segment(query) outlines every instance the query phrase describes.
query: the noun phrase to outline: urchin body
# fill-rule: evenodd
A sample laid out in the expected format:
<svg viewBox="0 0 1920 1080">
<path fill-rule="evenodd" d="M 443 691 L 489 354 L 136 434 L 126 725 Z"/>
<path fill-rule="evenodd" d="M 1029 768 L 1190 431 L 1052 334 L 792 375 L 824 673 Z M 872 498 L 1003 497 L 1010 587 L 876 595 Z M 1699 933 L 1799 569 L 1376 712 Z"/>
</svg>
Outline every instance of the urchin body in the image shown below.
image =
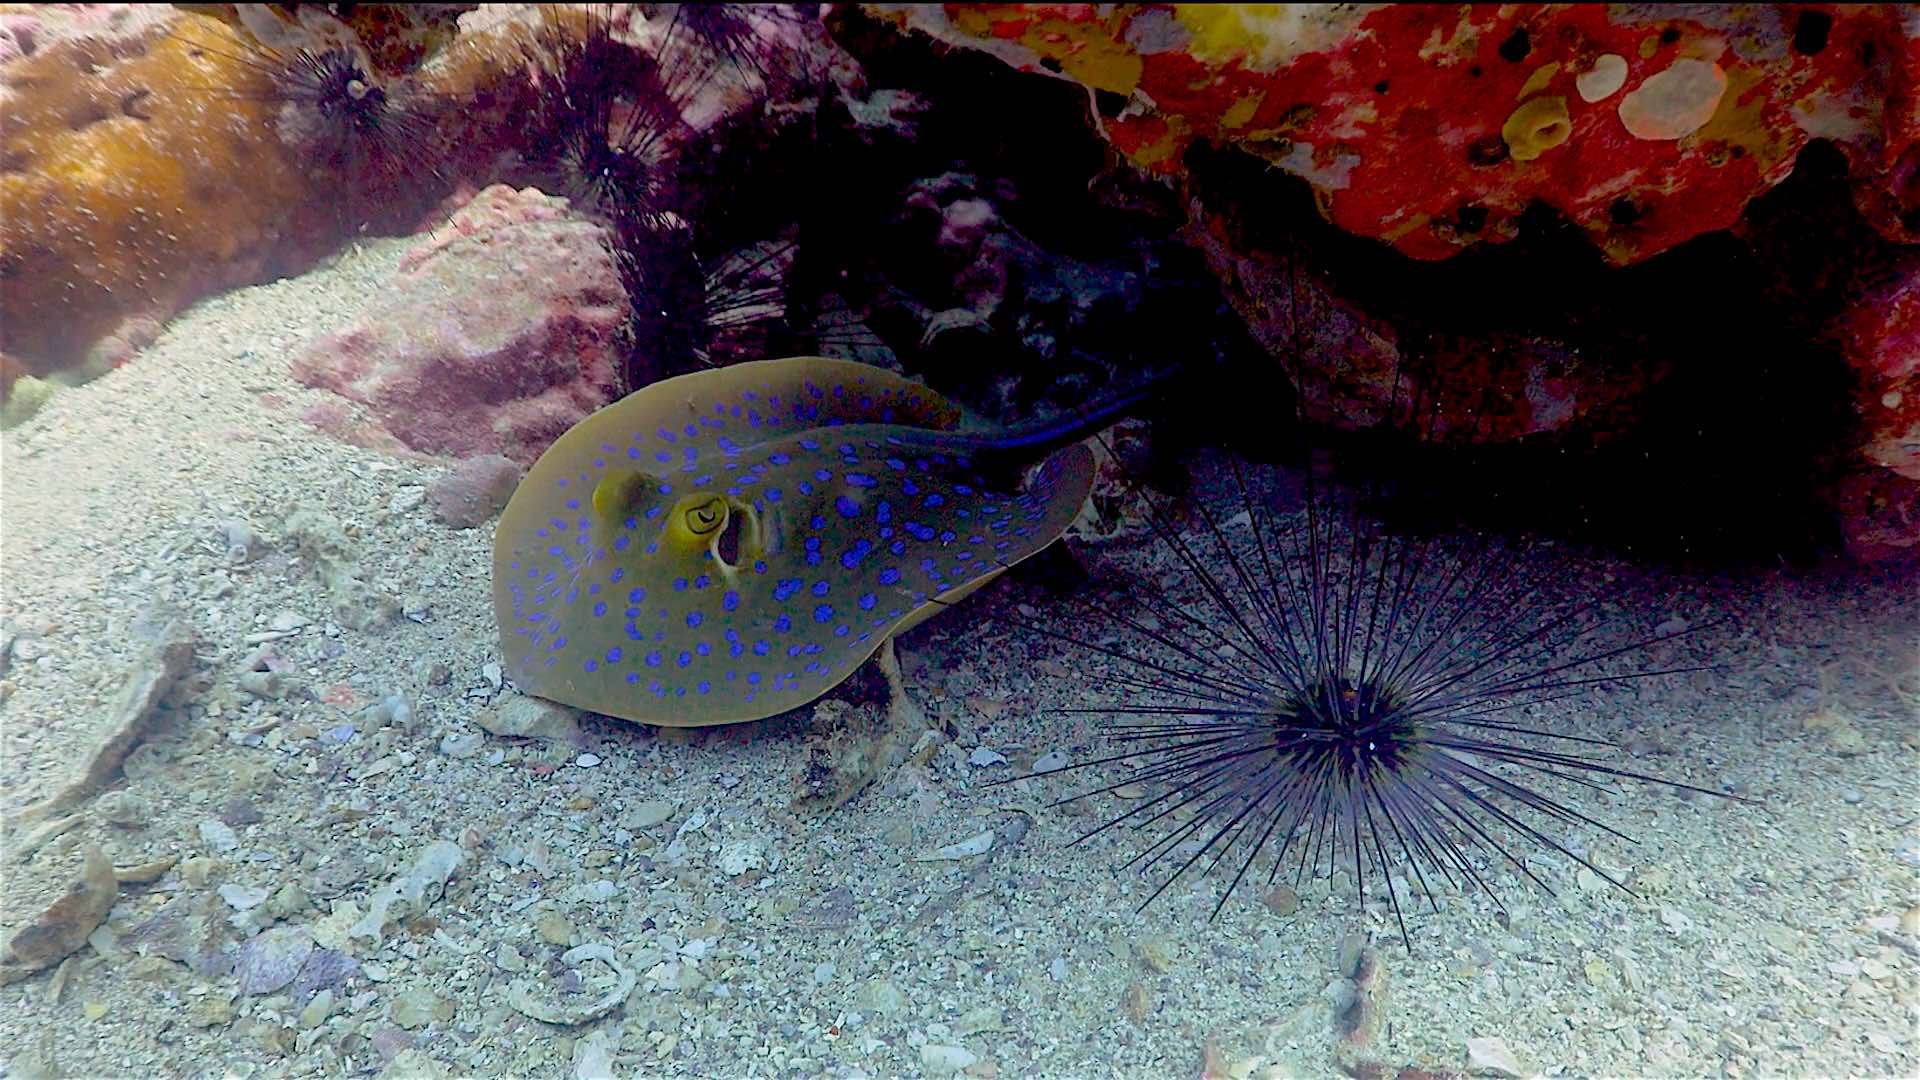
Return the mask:
<svg viewBox="0 0 1920 1080">
<path fill-rule="evenodd" d="M 1192 870 L 1229 872 L 1215 914 L 1264 856 L 1270 883 L 1289 870 L 1296 880 L 1346 867 L 1364 894 L 1371 878 L 1381 883 L 1405 937 L 1404 893 L 1415 884 L 1431 905 L 1440 883 L 1483 892 L 1499 904 L 1488 863 L 1506 863 L 1540 888 L 1552 890 L 1517 852 L 1527 844 L 1573 861 L 1620 888 L 1626 887 L 1554 836 L 1554 826 L 1580 825 L 1622 836 L 1549 788 L 1550 781 L 1590 790 L 1623 778 L 1698 792 L 1704 788 L 1617 768 L 1599 755 L 1606 741 L 1559 730 L 1540 718 L 1539 706 L 1604 685 L 1697 669 L 1631 663 L 1687 630 L 1637 636 L 1605 615 L 1604 597 L 1567 601 L 1564 586 L 1583 577 L 1564 557 L 1534 547 L 1469 536 L 1444 540 L 1392 534 L 1362 517 L 1349 499 L 1310 495 L 1304 525 L 1288 525 L 1252 503 L 1243 484 L 1244 524 L 1225 527 L 1203 513 L 1197 538 L 1179 529 L 1162 507 L 1150 507 L 1152 523 L 1181 570 L 1167 589 L 1141 583 L 1123 601 L 1085 606 L 1121 628 L 1119 644 L 1095 643 L 1058 630 L 1051 634 L 1121 662 L 1115 681 L 1131 692 L 1128 703 L 1075 711 L 1114 715 L 1110 738 L 1120 750 L 1075 768 L 1125 764 L 1125 777 L 1070 800 L 1145 781 L 1159 792 L 1080 837 L 1083 841 L 1124 824 L 1154 837 L 1124 865 L 1148 872 L 1168 868 L 1143 907 Z"/>
</svg>

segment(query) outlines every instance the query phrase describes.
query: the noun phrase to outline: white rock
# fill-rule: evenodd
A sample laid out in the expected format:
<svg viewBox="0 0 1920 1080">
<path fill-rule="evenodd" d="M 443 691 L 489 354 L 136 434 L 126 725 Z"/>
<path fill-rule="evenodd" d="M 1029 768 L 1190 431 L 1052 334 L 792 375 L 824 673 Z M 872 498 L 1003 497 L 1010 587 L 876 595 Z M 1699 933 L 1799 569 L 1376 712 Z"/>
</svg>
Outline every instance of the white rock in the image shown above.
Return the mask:
<svg viewBox="0 0 1920 1080">
<path fill-rule="evenodd" d="M 922 1062 L 926 1069 L 934 1075 L 951 1075 L 970 1067 L 978 1061 L 978 1056 L 963 1047 L 945 1044 L 927 1043 L 920 1048 Z"/>
<path fill-rule="evenodd" d="M 1033 765 L 1033 772 L 1038 773 L 1056 771 L 1065 767 L 1070 763 L 1067 755 L 1059 751 L 1053 751 L 1036 760 Z"/>
<path fill-rule="evenodd" d="M 233 829 L 221 821 L 214 819 L 208 819 L 199 824 L 199 833 L 202 841 L 215 851 L 231 851 L 238 847 L 238 839 Z"/>
<path fill-rule="evenodd" d="M 655 799 L 644 802 L 632 807 L 622 814 L 618 820 L 620 827 L 634 831 L 643 830 L 660 824 L 670 819 L 677 810 L 672 802 L 662 799 Z"/>
<path fill-rule="evenodd" d="M 602 760 L 599 756 L 590 752 L 579 754 L 575 761 L 575 765 L 582 768 L 592 768 L 601 764 Z"/>
<path fill-rule="evenodd" d="M 250 910 L 265 901 L 270 894 L 268 889 L 229 883 L 219 887 L 218 894 L 234 909 L 242 911 Z"/>
<path fill-rule="evenodd" d="M 1517 1058 L 1500 1038 L 1469 1038 L 1466 1045 L 1469 1058 L 1469 1070 L 1476 1072 L 1482 1072 L 1509 1078 L 1519 1078 L 1527 1075 Z"/>
<path fill-rule="evenodd" d="M 1007 760 L 1003 755 L 986 747 L 982 746 L 974 749 L 967 759 L 970 765 L 977 767 L 986 767 L 1005 764 Z"/>
<path fill-rule="evenodd" d="M 761 868 L 764 861 L 764 855 L 759 841 L 746 840 L 729 843 L 722 848 L 717 863 L 719 869 L 728 876 L 738 876 L 751 869 Z"/>
</svg>

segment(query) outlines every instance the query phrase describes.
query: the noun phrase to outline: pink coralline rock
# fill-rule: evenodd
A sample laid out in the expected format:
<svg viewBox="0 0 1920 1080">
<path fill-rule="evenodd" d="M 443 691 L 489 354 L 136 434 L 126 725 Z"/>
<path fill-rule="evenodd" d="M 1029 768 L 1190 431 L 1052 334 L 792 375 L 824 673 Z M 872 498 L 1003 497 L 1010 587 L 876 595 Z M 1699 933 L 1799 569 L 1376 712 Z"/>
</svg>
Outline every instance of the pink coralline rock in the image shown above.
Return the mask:
<svg viewBox="0 0 1920 1080">
<path fill-rule="evenodd" d="M 1856 552 L 1873 558 L 1897 549 L 1920 549 L 1920 253 L 1903 250 L 1894 265 L 1861 272 L 1859 293 L 1833 323 L 1833 333 L 1858 375 L 1856 402 L 1863 428 L 1860 476 L 1845 485 L 1847 539 Z"/>
<path fill-rule="evenodd" d="M 1313 183 L 1327 218 L 1353 233 L 1380 238 L 1415 258 L 1440 259 L 1477 243 L 1511 239 L 1527 206 L 1545 202 L 1585 229 L 1610 259 L 1628 264 L 1737 221 L 1747 202 L 1786 177 L 1809 139 L 1832 138 L 1853 163 L 1857 204 L 1887 237 L 1920 240 L 1920 12 L 1911 5 L 1294 4 L 868 4 L 947 42 L 987 51 L 1018 67 L 1072 79 L 1097 92 L 1101 128 L 1113 144 L 1146 170 L 1179 177 L 1187 147 L 1202 141 L 1238 147 Z"/>
<path fill-rule="evenodd" d="M 304 384 L 332 391 L 363 407 L 364 423 L 344 423 L 337 415 L 321 426 L 375 446 L 457 457 L 496 453 L 528 465 L 553 439 L 614 396 L 618 332 L 624 318 L 624 295 L 600 226 L 548 214 L 554 202 L 539 192 L 492 188 L 477 195 L 462 228 L 443 227 L 409 253 L 408 269 L 399 271 L 348 329 L 316 339 L 293 364 L 294 376 Z"/>
<path fill-rule="evenodd" d="M 564 198 L 547 195 L 533 188 L 518 190 L 503 184 L 496 184 L 474 194 L 456 209 L 445 223 L 434 228 L 404 254 L 399 264 L 400 271 L 409 271 L 460 240 L 474 238 L 483 244 L 495 242 L 497 233 L 513 225 L 569 219 L 569 202 Z"/>
</svg>

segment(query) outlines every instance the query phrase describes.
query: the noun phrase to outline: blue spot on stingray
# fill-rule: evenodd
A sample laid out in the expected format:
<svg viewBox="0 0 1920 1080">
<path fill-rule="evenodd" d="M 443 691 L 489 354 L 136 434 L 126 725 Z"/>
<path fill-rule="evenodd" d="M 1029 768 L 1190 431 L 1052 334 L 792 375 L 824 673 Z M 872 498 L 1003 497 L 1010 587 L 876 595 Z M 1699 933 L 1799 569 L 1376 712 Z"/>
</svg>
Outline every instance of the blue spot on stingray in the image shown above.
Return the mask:
<svg viewBox="0 0 1920 1080">
<path fill-rule="evenodd" d="M 695 578 L 692 584 L 694 589 L 704 589 L 710 585 L 712 579 L 707 574 L 701 574 Z"/>
<path fill-rule="evenodd" d="M 934 508 L 944 505 L 945 501 L 944 497 L 937 493 L 931 493 L 926 496 L 921 505 L 926 508 Z"/>
<path fill-rule="evenodd" d="M 651 651 L 644 656 L 644 663 L 649 667 L 659 667 L 663 662 L 662 652 L 657 651 Z"/>
<path fill-rule="evenodd" d="M 747 682 L 752 685 L 758 685 L 762 680 L 762 675 L 758 672 L 749 672 L 746 678 Z"/>
<path fill-rule="evenodd" d="M 769 456 L 768 460 L 771 465 L 782 466 L 790 463 L 792 459 L 789 455 L 782 453 L 775 453 Z"/>
<path fill-rule="evenodd" d="M 670 444 L 677 441 L 675 434 L 671 431 L 665 428 L 661 428 L 656 430 L 656 435 L 660 440 Z"/>
<path fill-rule="evenodd" d="M 694 651 L 698 656 L 704 657 L 711 655 L 711 648 L 709 643 L 705 642 L 696 643 Z"/>
<path fill-rule="evenodd" d="M 849 519 L 857 518 L 861 512 L 860 507 L 853 499 L 845 495 L 841 495 L 835 499 L 835 507 L 842 517 Z"/>
<path fill-rule="evenodd" d="M 878 579 L 881 584 L 889 586 L 898 583 L 901 579 L 901 571 L 896 567 L 888 567 L 881 572 Z"/>
<path fill-rule="evenodd" d="M 916 539 L 923 542 L 932 540 L 935 534 L 931 527 L 917 522 L 907 522 L 904 526 L 905 530 Z"/>
<path fill-rule="evenodd" d="M 884 525 L 891 520 L 891 509 L 890 504 L 883 500 L 876 506 L 876 521 Z"/>
<path fill-rule="evenodd" d="M 676 592 L 683 592 L 687 590 L 689 585 L 688 579 L 684 577 L 674 579 L 672 586 Z"/>
<path fill-rule="evenodd" d="M 643 602 L 646 596 L 646 590 L 642 587 L 635 587 L 629 591 L 627 599 L 630 603 L 637 604 Z"/>
<path fill-rule="evenodd" d="M 875 594 L 869 593 L 865 593 L 860 596 L 858 600 L 858 606 L 863 610 L 871 610 L 877 605 L 877 598 Z"/>
<path fill-rule="evenodd" d="M 615 646 L 608 649 L 605 660 L 609 663 L 617 663 L 622 659 L 623 653 L 622 648 Z"/>
<path fill-rule="evenodd" d="M 566 506 L 570 509 L 576 510 L 580 509 L 580 504 L 578 499 L 568 499 L 566 502 Z"/>
<path fill-rule="evenodd" d="M 918 494 L 920 489 L 916 483 L 910 479 L 902 481 L 902 489 L 904 493 L 910 496 Z M 925 461 L 920 461 L 919 463 L 923 470 L 926 466 Z"/>
<path fill-rule="evenodd" d="M 709 693 L 711 689 L 711 683 L 705 679 L 696 684 L 696 689 L 698 693 L 704 695 Z"/>
<path fill-rule="evenodd" d="M 595 617 L 601 617 L 605 615 L 607 610 L 607 605 L 603 602 L 596 602 L 592 608 L 592 612 Z"/>
<path fill-rule="evenodd" d="M 738 609 L 740 600 L 738 592 L 733 590 L 729 590 L 724 593 L 722 600 L 722 605 L 724 611 L 731 612 Z"/>
<path fill-rule="evenodd" d="M 814 583 L 810 591 L 814 597 L 823 597 L 827 595 L 830 589 L 830 583 L 825 580 L 821 580 Z"/>
<path fill-rule="evenodd" d="M 861 488 L 870 488 L 877 486 L 877 481 L 872 477 L 864 474 L 850 473 L 844 477 L 846 483 L 851 486 Z"/>
<path fill-rule="evenodd" d="M 648 520 L 653 520 L 660 516 L 665 510 L 661 507 L 655 506 L 649 508 L 643 516 Z"/>
<path fill-rule="evenodd" d="M 841 624 L 834 630 L 835 636 L 842 637 L 847 637 L 850 633 L 850 626 L 845 624 Z"/>
<path fill-rule="evenodd" d="M 771 643 L 763 639 L 761 640 L 756 640 L 752 650 L 756 656 L 767 656 L 771 650 Z"/>
<path fill-rule="evenodd" d="M 702 613 L 698 611 L 692 611 L 687 614 L 686 619 L 686 625 L 690 628 L 697 628 L 703 621 L 704 617 Z"/>
<path fill-rule="evenodd" d="M 585 672 L 590 673 L 596 672 L 599 666 L 597 660 L 589 659 L 583 665 Z"/>
<path fill-rule="evenodd" d="M 616 538 L 614 545 L 614 550 L 619 551 L 625 551 L 630 545 L 632 539 L 624 534 Z M 618 569 L 613 572 L 617 575 L 622 572 Z M 615 580 L 619 580 L 616 576 Z"/>
<path fill-rule="evenodd" d="M 764 494 L 766 501 L 770 503 L 778 503 L 783 497 L 782 491 L 777 488 L 767 488 Z"/>
<path fill-rule="evenodd" d="M 692 662 L 692 654 L 688 651 L 682 650 L 676 659 L 678 666 L 684 668 L 690 666 Z"/>
<path fill-rule="evenodd" d="M 801 579 L 781 579 L 777 584 L 772 596 L 776 602 L 784 602 L 800 589 L 804 583 Z"/>
<path fill-rule="evenodd" d="M 626 455 L 629 459 L 636 460 L 640 457 L 640 450 L 637 448 L 631 447 L 626 450 Z"/>
<path fill-rule="evenodd" d="M 772 628 L 778 633 L 787 633 L 791 628 L 791 619 L 789 615 L 782 613 L 775 621 Z"/>
<path fill-rule="evenodd" d="M 820 443 L 816 440 L 808 438 L 799 440 L 799 445 L 804 449 L 810 451 L 816 451 L 820 449 Z"/>
<path fill-rule="evenodd" d="M 821 468 L 814 471 L 813 476 L 815 480 L 823 483 L 831 480 L 833 475 L 830 469 Z"/>
<path fill-rule="evenodd" d="M 626 683 L 629 685 L 637 685 L 639 681 L 640 677 L 638 673 L 628 673 L 625 678 Z"/>
<path fill-rule="evenodd" d="M 891 554 L 898 556 L 903 554 L 906 546 L 904 541 L 896 540 L 889 545 L 889 550 Z"/>
<path fill-rule="evenodd" d="M 884 461 L 889 467 L 895 471 L 903 471 L 907 468 L 904 461 L 898 458 L 888 458 Z"/>
</svg>

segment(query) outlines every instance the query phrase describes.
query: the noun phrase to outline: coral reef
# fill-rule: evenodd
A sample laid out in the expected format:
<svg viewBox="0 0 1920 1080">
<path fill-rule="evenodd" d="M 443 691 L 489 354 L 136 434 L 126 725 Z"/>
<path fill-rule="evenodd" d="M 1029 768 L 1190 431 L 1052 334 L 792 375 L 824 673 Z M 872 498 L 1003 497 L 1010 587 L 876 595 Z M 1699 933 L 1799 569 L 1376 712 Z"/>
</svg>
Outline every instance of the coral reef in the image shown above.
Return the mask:
<svg viewBox="0 0 1920 1080">
<path fill-rule="evenodd" d="M 1617 263 L 1642 260 L 1697 234 L 1730 226 L 1750 199 L 1785 178 L 1808 140 L 1829 137 L 1844 146 L 1854 166 L 1860 204 L 1876 227 L 1897 240 L 1920 239 L 1920 152 L 1912 86 L 1920 51 L 1910 12 L 1895 5 L 1552 5 L 957 4 L 869 5 L 946 41 L 983 49 L 1026 70 L 1053 72 L 1092 89 L 1106 136 L 1141 167 L 1176 176 L 1195 142 L 1236 146 L 1313 183 L 1329 220 L 1419 258 L 1442 258 L 1480 242 L 1512 239 L 1527 205 L 1542 201 L 1578 224 Z"/>
<path fill-rule="evenodd" d="M 1751 350 L 1773 387 L 1751 378 L 1733 395 L 1744 409 L 1779 408 L 1803 457 L 1790 472 L 1819 471 L 1854 551 L 1871 556 L 1914 544 L 1920 445 L 1920 395 L 1913 391 L 1912 269 L 1879 249 L 1920 240 L 1920 114 L 1911 103 L 1920 39 L 1911 11 L 1894 6 L 1310 5 L 961 5 L 866 5 L 869 11 L 1026 71 L 1048 73 L 1089 90 L 1095 127 L 1137 166 L 1174 179 L 1189 205 L 1189 231 L 1257 338 L 1297 381 L 1308 417 L 1346 429 L 1408 424 L 1437 439 L 1499 442 L 1552 433 L 1613 440 L 1660 424 L 1674 400 L 1713 407 L 1698 389 L 1734 378 L 1709 358 Z M 1845 178 L 1835 198 L 1854 215 L 1822 252 L 1798 244 L 1790 259 L 1830 266 L 1829 280 L 1801 284 L 1841 303 L 1818 318 L 1743 307 L 1761 298 L 1749 262 L 1721 246 L 1718 263 L 1695 248 L 1709 235 L 1747 227 L 1750 204 L 1773 191 L 1825 143 L 1837 147 Z M 1350 254 L 1327 261 L 1329 244 L 1301 246 L 1302 221 L 1270 221 L 1303 182 L 1326 222 L 1420 260 L 1467 259 L 1451 276 L 1437 278 Z M 1845 362 L 1856 380 L 1854 432 L 1836 426 L 1828 380 L 1782 373 L 1797 362 Z M 1575 229 L 1613 265 L 1653 270 L 1635 283 L 1592 273 L 1558 235 Z M 1722 342 L 1700 336 L 1689 319 L 1652 316 L 1692 311 L 1753 310 Z M 1652 390 L 1671 371 L 1693 387 L 1657 403 Z M 1755 461 L 1742 482 L 1764 506 L 1767 467 Z M 1529 251 L 1511 264 L 1482 255 L 1513 245 Z M 1855 254 L 1877 269 L 1871 274 L 1840 266 Z M 1810 294 L 1792 289 L 1778 300 L 1803 307 Z M 1807 394 L 1774 399 L 1799 378 Z"/>
<path fill-rule="evenodd" d="M 362 220 L 341 215 L 353 193 L 290 132 L 300 118 L 285 109 L 255 43 L 221 19 L 161 8 L 97 5 L 68 12 L 8 13 L 9 51 L 19 52 L 0 72 L 0 348 L 40 374 L 78 367 L 83 377 L 117 366 L 152 339 L 159 324 L 189 302 L 225 288 L 297 272 L 334 248 Z M 439 198 L 427 184 L 384 194 L 380 209 L 403 222 Z"/>
<path fill-rule="evenodd" d="M 321 409 L 308 418 L 344 437 L 373 446 L 463 457 L 493 452 L 529 464 L 553 439 L 612 398 L 625 300 L 599 225 L 555 215 L 565 202 L 534 192 L 495 187 L 482 192 L 444 228 L 428 236 L 404 258 L 405 266 L 351 327 L 315 340 L 294 361 L 294 376 L 309 385 L 333 391 L 365 408 L 365 419 Z"/>
</svg>

